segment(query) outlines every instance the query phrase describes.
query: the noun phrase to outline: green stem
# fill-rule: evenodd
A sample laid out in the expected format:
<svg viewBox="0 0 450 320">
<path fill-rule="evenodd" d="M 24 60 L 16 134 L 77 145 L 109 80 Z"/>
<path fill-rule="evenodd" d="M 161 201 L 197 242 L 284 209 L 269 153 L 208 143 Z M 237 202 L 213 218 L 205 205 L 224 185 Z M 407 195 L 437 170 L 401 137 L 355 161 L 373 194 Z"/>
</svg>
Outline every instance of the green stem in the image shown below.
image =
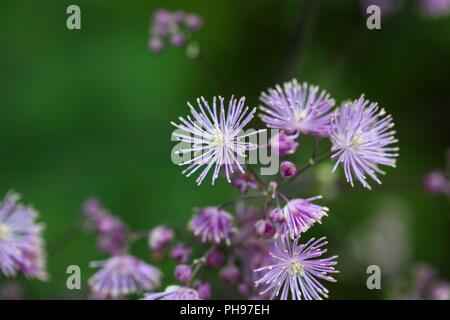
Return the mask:
<svg viewBox="0 0 450 320">
<path fill-rule="evenodd" d="M 250 200 L 260 198 L 266 196 L 263 194 L 259 194 L 255 195 L 245 195 L 236 197 L 229 200 L 223 203 L 217 208 L 222 209 L 223 209 L 228 206 L 242 200 Z"/>
<path fill-rule="evenodd" d="M 266 189 L 266 185 L 264 181 L 261 178 L 254 170 L 248 163 L 246 167 L 249 172 L 250 173 L 254 176 L 257 181 L 258 184 L 264 189 Z"/>
<path fill-rule="evenodd" d="M 325 161 L 326 160 L 330 159 L 332 153 L 331 152 L 327 152 L 324 154 L 320 155 L 315 161 L 312 157 L 308 162 L 298 169 L 297 173 L 291 178 L 287 180 L 285 180 L 286 182 L 285 184 L 291 183 L 293 181 L 299 176 L 309 169 L 318 164 Z"/>
<path fill-rule="evenodd" d="M 80 234 L 81 230 L 81 223 L 76 221 L 75 225 L 70 228 L 60 235 L 54 240 L 53 240 L 49 246 L 48 257 L 52 257 L 56 254 L 61 250 L 75 238 Z"/>
<path fill-rule="evenodd" d="M 192 58 L 192 59 L 198 67 L 202 73 L 207 79 L 210 83 L 214 84 L 215 87 L 220 91 L 222 91 L 222 95 L 226 96 L 230 96 L 230 91 L 223 80 L 207 61 L 201 53 L 200 53 L 196 56 L 198 57 Z"/>
<path fill-rule="evenodd" d="M 192 287 L 193 284 L 196 276 L 197 276 L 198 273 L 204 265 L 206 261 L 206 257 L 210 254 L 209 253 L 215 249 L 216 249 L 217 245 L 215 245 L 211 247 L 203 254 L 204 255 L 200 258 L 193 262 L 194 267 L 193 268 L 190 280 L 189 279 L 188 287 Z"/>
</svg>

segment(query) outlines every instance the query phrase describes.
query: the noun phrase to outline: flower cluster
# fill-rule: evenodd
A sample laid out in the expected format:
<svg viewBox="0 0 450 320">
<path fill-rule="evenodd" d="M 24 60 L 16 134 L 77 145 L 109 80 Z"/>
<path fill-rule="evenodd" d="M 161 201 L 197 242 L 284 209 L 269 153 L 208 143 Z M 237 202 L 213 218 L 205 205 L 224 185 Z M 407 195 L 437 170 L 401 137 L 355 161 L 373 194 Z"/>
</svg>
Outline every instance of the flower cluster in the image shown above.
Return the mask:
<svg viewBox="0 0 450 320">
<path fill-rule="evenodd" d="M 394 298 L 398 299 L 419 300 L 450 300 L 450 283 L 440 278 L 437 270 L 435 270 L 432 266 L 422 263 L 415 266 L 414 267 L 411 273 L 411 285 L 403 291 L 401 290 Z"/>
<path fill-rule="evenodd" d="M 160 9 L 154 12 L 150 28 L 149 50 L 155 53 L 158 53 L 164 50 L 165 46 L 165 41 L 168 41 L 172 46 L 179 47 L 184 45 L 192 32 L 199 30 L 203 26 L 203 21 L 201 17 L 195 14 L 178 11 L 171 12 L 164 9 Z"/>
<path fill-rule="evenodd" d="M 46 263 L 46 254 L 44 249 L 43 230 L 45 225 L 35 222 L 39 214 L 30 206 L 26 206 L 17 203 L 21 195 L 11 192 L 6 195 L 4 199 L 0 204 L 0 271 L 7 277 L 15 277 L 17 272 L 21 272 L 25 277 L 43 280 L 47 280 Z"/>
<path fill-rule="evenodd" d="M 399 149 L 395 145 L 398 141 L 395 137 L 392 117 L 362 95 L 352 102 L 345 102 L 338 108 L 334 109 L 335 101 L 326 91 L 305 82 L 301 84 L 295 79 L 282 85 L 278 85 L 261 94 L 261 118 L 269 130 L 277 130 L 266 144 L 243 140 L 257 135 L 261 130 L 246 129 L 250 133 L 240 133 L 253 117 L 255 109 L 248 113 L 243 97 L 238 101 L 232 97 L 226 110 L 224 98 L 219 97 L 219 108 L 215 97 L 211 107 L 204 97 L 197 99 L 198 109 L 188 103 L 192 117 L 179 118 L 181 124 L 171 123 L 178 129 L 172 134 L 183 144 L 175 151 L 175 155 L 189 156 L 179 164 L 190 166 L 184 171 L 188 176 L 203 167 L 196 183 L 202 183 L 209 171 L 213 170 L 212 178 L 213 184 L 221 172 L 243 195 L 219 206 L 199 209 L 189 223 L 188 228 L 202 243 L 210 247 L 207 255 L 189 265 L 184 264 L 175 267 L 175 277 L 184 285 L 192 283 L 196 268 L 203 259 L 206 265 L 212 267 L 222 266 L 224 253 L 222 248 L 227 247 L 228 259 L 219 272 L 219 279 L 225 283 L 234 286 L 239 293 L 250 298 L 317 299 L 328 297 L 328 291 L 320 281 L 336 282 L 331 275 L 338 272 L 335 268 L 337 256 L 325 257 L 326 238 L 312 239 L 302 244 L 300 238 L 312 227 L 328 215 L 329 208 L 316 202 L 323 196 L 305 197 L 288 197 L 281 188 L 302 175 L 304 171 L 320 161 L 336 160 L 332 173 L 341 165 L 348 183 L 353 187 L 357 180 L 364 188 L 371 189 L 367 177 L 380 184 L 379 175 L 384 173 L 379 166 L 395 167 Z M 278 178 L 267 181 L 254 172 L 246 161 L 246 154 L 261 147 L 271 148 L 273 154 L 283 159 L 280 164 Z M 301 136 L 313 135 L 316 145 L 309 163 L 300 167 L 285 158 L 297 152 Z M 244 206 L 245 200 L 259 197 L 266 200 L 261 208 Z M 330 150 L 318 156 L 317 151 L 320 141 L 327 139 L 332 143 Z M 236 203 L 235 217 L 224 208 Z"/>
<path fill-rule="evenodd" d="M 108 258 L 91 262 L 90 267 L 99 269 L 88 279 L 91 297 L 95 299 L 121 299 L 135 294 L 143 300 L 189 300 L 212 299 L 215 289 L 205 268 L 215 272 L 216 281 L 247 299 L 318 300 L 331 296 L 325 284 L 336 283 L 337 255 L 327 256 L 327 237 L 305 238 L 310 229 L 328 220 L 329 208 L 325 206 L 331 197 L 313 196 L 312 188 L 290 188 L 295 181 L 320 162 L 335 162 L 323 167 L 318 179 L 330 188 L 337 178 L 334 174 L 340 167 L 348 184 L 353 187 L 358 184 L 370 191 L 372 181 L 381 184 L 380 176 L 385 174 L 383 167 L 395 167 L 399 151 L 392 116 L 362 94 L 357 99 L 344 101 L 338 107 L 331 94 L 317 86 L 294 79 L 283 84 L 278 84 L 260 93 L 259 117 L 266 128 L 249 128 L 259 108 L 247 106 L 245 98 L 232 96 L 228 99 L 218 95 L 209 100 L 202 97 L 196 99 L 196 106 L 187 102 L 190 114 L 171 123 L 175 128 L 172 136 L 178 143 L 172 156 L 187 177 L 195 174 L 198 186 L 210 176 L 212 185 L 222 177 L 240 192 L 237 196 L 220 204 L 197 208 L 183 230 L 160 225 L 134 230 L 120 218 L 110 212 L 95 198 L 88 199 L 83 206 L 83 230 L 96 234 L 97 248 Z M 19 196 L 9 192 L 0 204 L 0 270 L 7 277 L 13 277 L 20 272 L 29 278 L 46 279 L 46 257 L 42 237 L 43 225 L 36 222 L 38 213 L 30 207 L 18 204 Z M 153 14 L 150 29 L 149 50 L 160 53 L 168 43 L 176 47 L 185 46 L 193 33 L 203 26 L 202 18 L 196 14 L 160 9 Z M 436 277 L 436 272 L 427 267 L 416 270 L 412 293 L 404 295 L 410 298 L 450 299 L 450 284 Z M 425 186 L 429 192 L 450 195 L 450 152 L 446 171 L 434 170 L 425 177 Z M 273 174 L 258 173 L 254 166 L 267 164 L 252 157 L 263 148 L 276 157 L 277 172 Z M 450 12 L 450 0 L 420 0 L 423 13 L 435 16 Z M 384 13 L 392 13 L 400 7 L 397 0 L 362 0 L 363 5 L 378 4 Z M 146 240 L 149 256 L 158 267 L 133 254 L 133 243 L 142 239 Z M 375 233 L 402 235 L 393 219 L 376 224 Z M 0 297 L 21 297 L 21 287 L 12 282 L 0 287 Z M 168 258 L 174 266 L 170 283 L 163 283 L 159 265 Z M 302 142 L 308 139 L 312 141 L 311 155 L 305 164 L 296 164 L 293 155 L 308 155 Z M 357 236 L 357 242 L 367 252 L 363 236 Z M 264 135 L 268 141 L 257 141 Z M 380 244 L 388 246 L 388 239 Z"/>
</svg>

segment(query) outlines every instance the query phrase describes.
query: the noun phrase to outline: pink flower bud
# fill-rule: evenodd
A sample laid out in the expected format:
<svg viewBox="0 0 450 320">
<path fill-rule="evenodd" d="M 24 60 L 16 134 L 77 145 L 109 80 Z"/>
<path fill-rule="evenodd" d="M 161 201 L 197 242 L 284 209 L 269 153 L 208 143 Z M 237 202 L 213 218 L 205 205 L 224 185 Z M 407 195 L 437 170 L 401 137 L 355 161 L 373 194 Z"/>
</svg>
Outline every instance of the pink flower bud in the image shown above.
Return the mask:
<svg viewBox="0 0 450 320">
<path fill-rule="evenodd" d="M 182 264 L 175 266 L 175 271 L 174 273 L 176 278 L 180 281 L 184 283 L 188 283 L 190 280 L 192 274 L 192 270 L 191 266 Z"/>
<path fill-rule="evenodd" d="M 287 178 L 295 176 L 297 173 L 297 167 L 292 162 L 288 161 L 283 161 L 280 166 L 280 171 L 281 175 L 283 178 Z"/>
</svg>

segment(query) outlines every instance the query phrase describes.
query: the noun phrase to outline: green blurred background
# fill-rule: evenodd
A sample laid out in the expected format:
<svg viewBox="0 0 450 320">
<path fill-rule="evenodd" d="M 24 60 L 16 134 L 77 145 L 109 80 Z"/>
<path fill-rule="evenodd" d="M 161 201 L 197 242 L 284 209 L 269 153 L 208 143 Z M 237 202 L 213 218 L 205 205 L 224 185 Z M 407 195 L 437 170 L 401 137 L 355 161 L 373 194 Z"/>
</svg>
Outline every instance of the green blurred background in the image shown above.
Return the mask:
<svg viewBox="0 0 450 320">
<path fill-rule="evenodd" d="M 366 93 L 367 97 L 378 102 L 394 117 L 401 150 L 397 170 L 389 169 L 383 186 L 376 186 L 373 191 L 345 188 L 331 201 L 327 201 L 331 214 L 312 232 L 329 236 L 330 252 L 341 255 L 339 282 L 329 286 L 332 298 L 386 298 L 391 280 L 400 281 L 416 262 L 425 262 L 434 266 L 443 278 L 450 279 L 450 230 L 448 202 L 445 198 L 424 193 L 421 179 L 430 168 L 443 168 L 450 135 L 450 17 L 424 19 L 412 5 L 382 21 L 382 30 L 368 31 L 359 1 L 322 0 L 315 15 L 301 13 L 306 1 L 259 0 L 255 1 L 161 1 L 48 1 L 18 1 L 1 1 L 0 8 L 0 120 L 0 194 L 12 189 L 22 193 L 24 203 L 32 203 L 41 213 L 40 220 L 46 223 L 45 237 L 49 247 L 79 220 L 82 203 L 87 197 L 96 196 L 113 212 L 135 229 L 146 229 L 162 223 L 183 227 L 192 214 L 192 208 L 218 204 L 237 193 L 223 180 L 212 188 L 208 182 L 197 188 L 193 179 L 185 178 L 178 167 L 171 163 L 171 121 L 187 113 L 186 103 L 201 95 L 209 98 L 220 93 L 181 49 L 169 48 L 159 55 L 151 54 L 147 47 L 150 16 L 156 8 L 179 9 L 200 14 L 204 20 L 204 28 L 194 35 L 204 56 L 236 95 L 246 96 L 248 105 L 257 106 L 260 91 L 293 77 L 319 85 L 331 93 L 338 102 Z M 408 236 L 404 243 L 407 256 L 392 277 L 382 283 L 382 290 L 368 291 L 365 283 L 367 265 L 383 258 L 384 251 L 364 262 L 352 258 L 352 240 L 379 211 L 400 211 Z M 50 282 L 23 281 L 27 298 L 81 298 L 86 296 L 88 278 L 94 271 L 88 267 L 89 261 L 102 259 L 106 256 L 96 250 L 94 236 L 82 234 L 48 259 Z M 82 269 L 83 292 L 66 290 L 66 266 L 77 263 Z M 66 28 L 66 7 L 71 4 L 80 5 L 82 15 L 82 30 L 71 31 Z M 290 65 L 286 63 L 298 21 L 309 29 Z M 144 240 L 133 247 L 133 252 L 151 262 Z M 165 284 L 172 281 L 171 263 L 160 266 L 165 270 Z M 299 151 L 309 155 L 308 139 Z M 316 192 L 299 188 L 300 195 L 312 195 Z"/>
</svg>

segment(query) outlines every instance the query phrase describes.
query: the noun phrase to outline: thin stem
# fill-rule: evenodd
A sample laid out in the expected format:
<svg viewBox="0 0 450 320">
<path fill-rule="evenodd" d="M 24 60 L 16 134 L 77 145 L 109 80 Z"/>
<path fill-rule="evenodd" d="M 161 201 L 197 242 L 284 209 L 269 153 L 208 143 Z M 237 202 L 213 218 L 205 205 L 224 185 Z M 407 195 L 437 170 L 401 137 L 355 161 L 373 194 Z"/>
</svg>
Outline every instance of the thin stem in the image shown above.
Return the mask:
<svg viewBox="0 0 450 320">
<path fill-rule="evenodd" d="M 78 222 L 73 226 L 71 227 L 53 240 L 49 246 L 49 250 L 48 257 L 51 257 L 58 253 L 61 250 L 75 238 L 80 234 L 81 230 L 81 224 L 82 223 Z"/>
<path fill-rule="evenodd" d="M 223 209 L 230 205 L 242 200 L 248 200 L 260 198 L 266 196 L 263 194 L 259 194 L 257 195 L 244 195 L 233 198 L 223 203 L 217 208 L 222 209 Z"/>
<path fill-rule="evenodd" d="M 306 47 L 311 38 L 317 18 L 319 10 L 320 0 L 306 0 L 304 4 L 300 8 L 295 28 L 289 45 L 287 50 L 284 67 L 283 68 L 283 78 L 287 78 L 291 76 L 292 71 L 297 65 L 302 66 L 306 50 Z"/>
<path fill-rule="evenodd" d="M 249 172 L 256 179 L 258 184 L 264 189 L 266 189 L 266 185 L 264 181 L 261 178 L 254 170 L 251 166 L 247 164 L 246 167 Z"/>
<path fill-rule="evenodd" d="M 314 137 L 314 141 L 312 149 L 312 155 L 311 159 L 312 158 L 314 162 L 317 160 L 317 152 L 320 141 L 320 138 L 316 136 Z"/>
<path fill-rule="evenodd" d="M 311 158 L 308 162 L 301 167 L 293 177 L 287 180 L 285 180 L 286 182 L 285 184 L 291 183 L 293 181 L 299 176 L 312 167 L 330 158 L 332 153 L 331 154 L 331 151 L 325 153 L 320 156 L 315 160 Z"/>
<path fill-rule="evenodd" d="M 209 254 L 211 252 L 216 249 L 217 245 L 214 245 L 208 249 L 203 255 L 200 259 L 195 260 L 193 263 L 194 266 L 192 272 L 191 277 L 188 284 L 188 287 L 192 287 L 193 284 L 196 276 L 205 263 L 206 262 L 206 258 Z"/>
<path fill-rule="evenodd" d="M 222 91 L 222 95 L 228 96 L 230 95 L 230 91 L 223 80 L 207 61 L 201 53 L 199 53 L 196 57 L 192 59 L 198 67 L 200 70 L 205 76 L 209 82 L 213 83 L 216 88 L 217 89 L 221 91 Z"/>
</svg>

